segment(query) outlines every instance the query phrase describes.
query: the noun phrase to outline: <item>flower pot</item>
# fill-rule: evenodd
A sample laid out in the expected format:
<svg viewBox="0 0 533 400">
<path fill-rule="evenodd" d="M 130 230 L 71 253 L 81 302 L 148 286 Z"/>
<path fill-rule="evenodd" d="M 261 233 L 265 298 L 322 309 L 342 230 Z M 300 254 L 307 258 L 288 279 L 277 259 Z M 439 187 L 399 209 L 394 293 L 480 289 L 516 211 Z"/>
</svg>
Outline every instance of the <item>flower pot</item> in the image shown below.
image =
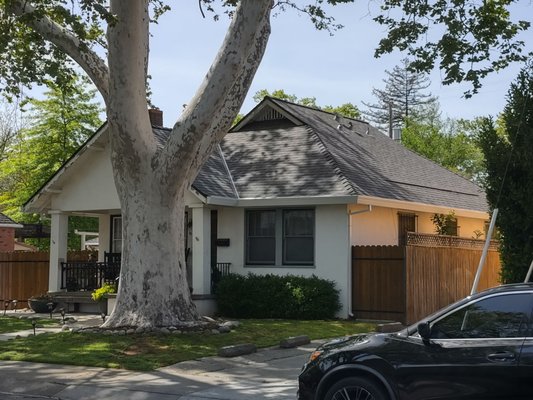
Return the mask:
<svg viewBox="0 0 533 400">
<path fill-rule="evenodd" d="M 49 299 L 29 299 L 28 302 L 29 307 L 36 313 L 50 313 L 50 310 L 48 306 L 48 303 L 53 303 L 53 305 L 52 312 L 57 307 L 58 303 L 53 301 Z"/>
</svg>

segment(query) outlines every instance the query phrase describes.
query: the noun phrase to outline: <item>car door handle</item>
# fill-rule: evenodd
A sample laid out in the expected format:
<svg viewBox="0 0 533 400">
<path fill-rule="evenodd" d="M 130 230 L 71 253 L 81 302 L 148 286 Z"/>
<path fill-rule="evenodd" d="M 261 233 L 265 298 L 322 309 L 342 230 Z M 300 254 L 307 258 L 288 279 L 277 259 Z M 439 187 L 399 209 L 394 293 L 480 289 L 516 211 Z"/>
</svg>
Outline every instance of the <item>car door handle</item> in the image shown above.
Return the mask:
<svg viewBox="0 0 533 400">
<path fill-rule="evenodd" d="M 496 352 L 498 353 L 489 354 L 487 357 L 488 360 L 496 362 L 505 362 L 514 361 L 516 357 L 515 353 L 509 352 Z"/>
</svg>

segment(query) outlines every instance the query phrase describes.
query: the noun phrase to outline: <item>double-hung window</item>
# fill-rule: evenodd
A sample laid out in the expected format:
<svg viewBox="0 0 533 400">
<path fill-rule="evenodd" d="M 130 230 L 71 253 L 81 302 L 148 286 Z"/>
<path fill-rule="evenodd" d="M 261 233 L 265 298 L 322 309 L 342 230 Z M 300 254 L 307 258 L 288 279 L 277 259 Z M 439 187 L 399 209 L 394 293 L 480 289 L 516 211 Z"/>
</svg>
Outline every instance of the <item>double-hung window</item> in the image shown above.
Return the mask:
<svg viewBox="0 0 533 400">
<path fill-rule="evenodd" d="M 246 210 L 246 265 L 314 265 L 315 209 L 269 209 L 267 210 Z"/>
</svg>

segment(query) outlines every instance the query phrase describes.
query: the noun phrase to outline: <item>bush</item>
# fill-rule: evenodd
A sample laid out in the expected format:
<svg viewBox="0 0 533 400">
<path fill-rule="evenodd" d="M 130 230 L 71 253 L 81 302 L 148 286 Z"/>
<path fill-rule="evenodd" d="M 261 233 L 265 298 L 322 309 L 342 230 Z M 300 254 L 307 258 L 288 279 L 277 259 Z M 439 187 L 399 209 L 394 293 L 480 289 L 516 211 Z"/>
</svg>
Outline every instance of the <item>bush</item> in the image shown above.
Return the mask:
<svg viewBox="0 0 533 400">
<path fill-rule="evenodd" d="M 92 299 L 97 302 L 103 300 L 106 294 L 113 294 L 117 292 L 117 288 L 115 284 L 104 283 L 104 285 L 98 289 L 94 290 L 91 295 Z"/>
<path fill-rule="evenodd" d="M 290 275 L 285 276 L 271 275 L 260 275 L 250 274 L 246 276 L 234 274 L 229 274 L 220 281 L 217 288 L 217 297 L 219 313 L 227 317 L 246 318 L 316 319 L 332 319 L 340 308 L 339 293 L 334 282 L 316 277 L 306 277 Z"/>
</svg>

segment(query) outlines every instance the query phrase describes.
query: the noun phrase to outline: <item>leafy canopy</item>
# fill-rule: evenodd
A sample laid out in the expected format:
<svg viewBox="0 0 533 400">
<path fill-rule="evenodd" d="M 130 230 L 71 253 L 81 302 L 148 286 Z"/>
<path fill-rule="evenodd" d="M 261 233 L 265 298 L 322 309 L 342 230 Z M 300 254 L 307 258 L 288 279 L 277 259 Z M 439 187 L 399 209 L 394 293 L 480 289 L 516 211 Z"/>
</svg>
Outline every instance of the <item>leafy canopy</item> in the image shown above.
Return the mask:
<svg viewBox="0 0 533 400">
<path fill-rule="evenodd" d="M 413 61 L 410 67 L 413 71 L 430 72 L 437 63 L 443 77 L 443 85 L 465 81 L 473 86 L 465 94 L 466 98 L 476 93 L 481 86 L 481 80 L 489 73 L 503 69 L 513 62 L 522 62 L 532 55 L 524 54 L 525 42 L 519 38 L 519 34 L 529 29 L 531 22 L 524 20 L 512 20 L 510 6 L 517 1 L 509 0 L 491 0 L 477 1 L 455 0 L 439 0 L 432 2 L 416 0 L 382 0 L 381 14 L 373 19 L 386 27 L 388 32 L 387 36 L 381 40 L 375 53 L 378 57 L 398 49 L 405 52 Z"/>
</svg>

